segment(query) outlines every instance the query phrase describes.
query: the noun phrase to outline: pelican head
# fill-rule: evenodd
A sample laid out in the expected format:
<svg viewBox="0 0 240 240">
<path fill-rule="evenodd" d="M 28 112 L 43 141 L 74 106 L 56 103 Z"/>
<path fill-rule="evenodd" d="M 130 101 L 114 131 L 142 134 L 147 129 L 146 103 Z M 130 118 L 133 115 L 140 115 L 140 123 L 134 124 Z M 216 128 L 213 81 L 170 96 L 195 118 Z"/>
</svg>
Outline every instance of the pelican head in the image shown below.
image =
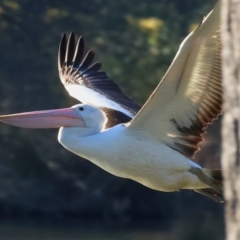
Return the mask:
<svg viewBox="0 0 240 240">
<path fill-rule="evenodd" d="M 106 116 L 101 110 L 90 105 L 84 104 L 79 104 L 68 108 L 49 110 L 37 111 L 21 113 L 8 115 L 4 115 L 0 116 L 0 121 L 10 125 L 27 128 L 49 128 L 70 127 L 93 128 L 101 128 L 100 130 L 105 126 L 106 120 Z"/>
</svg>

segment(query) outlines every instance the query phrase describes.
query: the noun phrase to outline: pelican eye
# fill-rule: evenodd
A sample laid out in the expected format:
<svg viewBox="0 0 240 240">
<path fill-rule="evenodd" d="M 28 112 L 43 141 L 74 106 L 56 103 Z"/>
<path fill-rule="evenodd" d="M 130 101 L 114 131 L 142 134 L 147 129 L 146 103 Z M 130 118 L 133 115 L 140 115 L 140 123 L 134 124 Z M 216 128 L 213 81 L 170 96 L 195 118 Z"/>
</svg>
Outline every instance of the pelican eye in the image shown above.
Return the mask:
<svg viewBox="0 0 240 240">
<path fill-rule="evenodd" d="M 82 111 L 84 110 L 84 107 L 79 107 L 79 110 Z"/>
</svg>

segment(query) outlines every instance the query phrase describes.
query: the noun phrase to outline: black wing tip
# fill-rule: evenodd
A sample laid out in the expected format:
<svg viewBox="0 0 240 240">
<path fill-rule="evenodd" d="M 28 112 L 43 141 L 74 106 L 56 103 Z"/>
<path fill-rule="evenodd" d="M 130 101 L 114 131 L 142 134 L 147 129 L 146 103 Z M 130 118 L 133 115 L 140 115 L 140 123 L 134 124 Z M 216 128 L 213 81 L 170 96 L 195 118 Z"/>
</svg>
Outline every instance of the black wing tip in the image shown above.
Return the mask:
<svg viewBox="0 0 240 240">
<path fill-rule="evenodd" d="M 63 67 L 65 59 L 66 50 L 67 40 L 67 35 L 68 34 L 64 33 L 61 38 L 59 46 L 58 55 L 58 68 L 59 70 Z"/>
<path fill-rule="evenodd" d="M 101 63 L 97 61 L 98 62 L 95 62 L 91 65 L 84 71 L 82 71 L 82 73 L 83 77 L 86 73 L 87 75 L 87 77 L 91 77 L 96 74 L 98 74 L 99 78 L 103 72 L 105 77 L 106 77 L 106 73 L 104 72 L 99 71 L 102 65 Z"/>
<path fill-rule="evenodd" d="M 92 63 L 93 60 L 95 55 L 94 51 L 90 49 L 86 54 L 79 67 L 79 70 L 84 71 L 88 69 Z"/>
<path fill-rule="evenodd" d="M 91 64 L 94 58 L 95 54 L 95 52 L 91 49 L 86 53 L 84 59 L 82 59 L 84 54 L 84 39 L 81 35 L 76 42 L 75 40 L 76 36 L 74 32 L 72 31 L 68 34 L 65 32 L 62 36 L 59 47 L 58 54 L 58 63 L 59 71 L 66 67 L 71 67 L 80 70 L 85 70 L 89 67 L 96 63 Z"/>
<path fill-rule="evenodd" d="M 65 59 L 65 64 L 67 65 L 71 65 L 72 61 L 73 63 L 73 58 L 76 50 L 75 49 L 75 36 L 73 32 L 71 32 L 68 37 L 67 42 L 66 48 Z"/>
<path fill-rule="evenodd" d="M 84 51 L 84 40 L 82 36 L 80 36 L 77 41 L 75 48 L 75 51 L 73 59 L 73 67 L 76 68 L 80 65 L 83 57 Z"/>
</svg>

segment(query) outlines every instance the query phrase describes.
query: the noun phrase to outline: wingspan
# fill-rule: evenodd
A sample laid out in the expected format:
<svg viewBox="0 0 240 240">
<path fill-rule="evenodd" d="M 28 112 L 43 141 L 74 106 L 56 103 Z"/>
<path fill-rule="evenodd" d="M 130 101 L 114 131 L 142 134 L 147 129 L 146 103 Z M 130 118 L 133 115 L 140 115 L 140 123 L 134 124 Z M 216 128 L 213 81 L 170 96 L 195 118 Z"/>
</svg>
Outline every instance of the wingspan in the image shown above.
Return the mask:
<svg viewBox="0 0 240 240">
<path fill-rule="evenodd" d="M 193 157 L 194 153 L 199 149 L 198 143 L 203 140 L 202 136 L 208 124 L 212 122 L 221 113 L 222 97 L 222 90 L 221 81 L 222 77 L 221 68 L 221 52 L 220 29 L 220 3 L 215 7 L 202 22 L 182 43 L 171 65 L 163 78 L 151 96 L 136 116 L 127 126 L 131 129 L 140 129 L 146 131 L 165 144 L 189 157 Z"/>
<path fill-rule="evenodd" d="M 107 126 L 110 127 L 123 122 L 124 119 L 130 121 L 140 108 L 135 102 L 125 95 L 117 85 L 110 79 L 108 77 L 106 73 L 100 70 L 101 66 L 101 62 L 96 62 L 92 63 L 95 53 L 91 50 L 89 50 L 84 57 L 84 41 L 81 36 L 76 43 L 74 33 L 71 33 L 67 40 L 67 35 L 65 33 L 63 36 L 60 43 L 58 57 L 58 68 L 61 81 L 71 96 L 79 100 L 80 102 L 90 104 L 100 108 L 107 114 L 109 120 Z"/>
</svg>

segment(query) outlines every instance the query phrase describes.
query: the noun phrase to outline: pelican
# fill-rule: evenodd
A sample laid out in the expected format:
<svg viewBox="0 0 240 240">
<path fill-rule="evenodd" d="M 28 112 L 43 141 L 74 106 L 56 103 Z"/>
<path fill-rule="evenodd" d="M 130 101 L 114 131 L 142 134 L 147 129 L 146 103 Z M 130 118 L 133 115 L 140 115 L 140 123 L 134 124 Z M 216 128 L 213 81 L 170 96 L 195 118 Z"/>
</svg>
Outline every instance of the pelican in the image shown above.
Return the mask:
<svg viewBox="0 0 240 240">
<path fill-rule="evenodd" d="M 81 103 L 69 108 L 4 115 L 0 116 L 0 121 L 15 126 L 29 128 L 60 128 L 58 135 L 58 141 L 68 150 L 90 161 L 110 173 L 119 177 L 131 179 L 145 186 L 155 190 L 168 192 L 177 191 L 181 189 L 190 189 L 202 194 L 218 202 L 222 202 L 222 185 L 221 170 L 212 170 L 203 168 L 193 161 L 194 153 L 199 150 L 199 142 L 203 140 L 202 136 L 208 125 L 221 114 L 222 96 L 221 77 L 222 79 L 221 66 L 220 19 L 220 5 L 218 4 L 202 21 L 196 29 L 189 34 L 181 44 L 177 53 L 166 73 L 142 108 L 123 93 L 117 85 L 108 77 L 106 73 L 100 70 L 101 66 L 99 62 L 92 63 L 94 56 L 94 52 L 90 50 L 83 59 L 84 42 L 81 36 L 76 43 L 73 32 L 68 36 L 64 34 L 60 43 L 58 57 L 58 66 L 61 82 L 72 97 L 78 99 Z"/>
</svg>

